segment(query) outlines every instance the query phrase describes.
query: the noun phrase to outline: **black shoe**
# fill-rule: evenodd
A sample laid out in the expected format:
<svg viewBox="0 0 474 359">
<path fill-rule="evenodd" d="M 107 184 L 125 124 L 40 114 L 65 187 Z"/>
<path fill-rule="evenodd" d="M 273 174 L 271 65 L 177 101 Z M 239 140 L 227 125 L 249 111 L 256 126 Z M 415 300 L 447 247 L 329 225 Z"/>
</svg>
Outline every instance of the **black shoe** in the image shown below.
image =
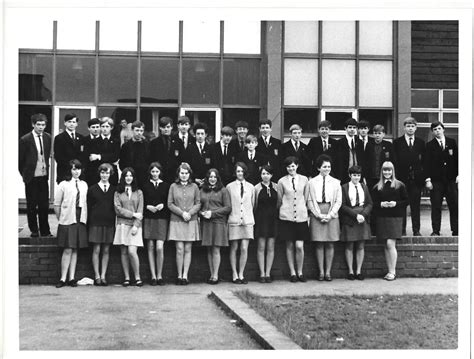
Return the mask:
<svg viewBox="0 0 474 359">
<path fill-rule="evenodd" d="M 273 281 L 271 276 L 267 276 L 266 278 L 265 276 L 265 282 L 268 283 L 272 283 Z"/>
<path fill-rule="evenodd" d="M 68 281 L 68 285 L 72 287 L 77 287 L 77 280 L 73 279 Z"/>
<path fill-rule="evenodd" d="M 127 287 L 130 286 L 130 280 L 128 279 L 126 279 L 122 284 L 123 287 Z"/>
<path fill-rule="evenodd" d="M 237 284 L 242 284 L 242 281 L 238 278 L 235 279 L 234 280 L 233 278 L 232 283 Z"/>
<path fill-rule="evenodd" d="M 346 278 L 347 279 L 352 281 L 355 280 L 355 277 L 353 273 L 349 273 Z"/>
<path fill-rule="evenodd" d="M 421 236 L 421 233 L 419 231 L 415 231 L 413 234 L 413 236 Z"/>
<path fill-rule="evenodd" d="M 53 235 L 49 232 L 50 233 L 42 234 L 41 233 L 41 237 L 52 237 Z"/>
<path fill-rule="evenodd" d="M 175 282 L 176 285 L 182 285 L 182 278 L 177 278 Z"/>
<path fill-rule="evenodd" d="M 162 278 L 158 278 L 160 279 L 157 279 L 157 285 L 160 286 L 164 286 L 165 284 L 164 280 Z"/>
<path fill-rule="evenodd" d="M 187 278 L 183 278 L 181 282 L 181 285 L 188 285 L 189 284 L 189 280 Z"/>
<path fill-rule="evenodd" d="M 56 284 L 56 288 L 61 288 L 65 286 L 66 286 L 66 282 L 65 282 L 61 280 Z"/>
<path fill-rule="evenodd" d="M 307 281 L 303 274 L 299 275 L 298 276 L 298 280 L 301 282 L 305 282 Z"/>
<path fill-rule="evenodd" d="M 324 275 L 322 274 L 320 274 L 317 278 L 318 281 L 324 281 Z"/>
<path fill-rule="evenodd" d="M 39 233 L 37 232 L 31 232 L 30 236 L 31 238 L 35 238 L 39 237 Z"/>
<path fill-rule="evenodd" d="M 325 275 L 324 278 L 325 281 L 332 281 L 332 277 L 329 275 Z"/>
<path fill-rule="evenodd" d="M 291 275 L 290 278 L 290 282 L 294 283 L 298 282 L 298 277 L 295 275 Z"/>
<path fill-rule="evenodd" d="M 241 278 L 243 279 L 240 279 L 242 285 L 243 284 L 248 284 L 248 282 L 245 278 Z"/>
<path fill-rule="evenodd" d="M 138 279 L 137 281 L 136 279 L 135 286 L 140 287 L 144 286 L 143 285 L 143 283 L 141 279 Z"/>
<path fill-rule="evenodd" d="M 96 278 L 94 281 L 94 286 L 101 286 L 102 283 L 100 278 Z"/>
<path fill-rule="evenodd" d="M 433 231 L 430 236 L 440 236 L 440 232 Z"/>
<path fill-rule="evenodd" d="M 217 285 L 219 282 L 219 280 L 217 279 L 211 279 L 210 281 L 209 279 L 209 284 L 213 285 Z"/>
<path fill-rule="evenodd" d="M 259 281 L 259 283 L 266 283 L 266 277 L 264 276 L 260 276 Z"/>
<path fill-rule="evenodd" d="M 150 285 L 152 286 L 156 286 L 157 284 L 157 279 L 153 278 L 152 280 L 151 278 Z"/>
<path fill-rule="evenodd" d="M 103 279 L 101 279 L 101 286 L 108 286 L 108 283 L 105 278 Z"/>
<path fill-rule="evenodd" d="M 355 277 L 355 279 L 360 280 L 364 280 L 364 276 L 360 273 L 361 274 L 356 274 Z"/>
</svg>

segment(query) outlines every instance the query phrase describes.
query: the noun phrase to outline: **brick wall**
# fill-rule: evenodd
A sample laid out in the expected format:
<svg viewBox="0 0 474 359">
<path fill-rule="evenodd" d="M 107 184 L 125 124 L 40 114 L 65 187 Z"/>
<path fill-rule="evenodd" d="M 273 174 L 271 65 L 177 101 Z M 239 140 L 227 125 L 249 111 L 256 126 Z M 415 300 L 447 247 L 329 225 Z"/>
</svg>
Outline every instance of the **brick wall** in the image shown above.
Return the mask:
<svg viewBox="0 0 474 359">
<path fill-rule="evenodd" d="M 412 78 L 412 88 L 454 89 L 458 89 L 458 67 L 459 49 L 458 44 L 459 36 L 458 21 L 412 21 L 412 28 L 411 32 L 412 42 L 412 66 L 411 70 Z"/>
<path fill-rule="evenodd" d="M 405 238 L 397 244 L 398 254 L 397 275 L 404 277 L 456 277 L 458 273 L 458 237 L 418 237 L 416 238 Z M 55 246 L 55 238 L 39 239 L 21 238 L 19 248 L 19 284 L 54 284 L 59 280 L 60 264 L 62 249 Z M 367 277 L 382 277 L 386 272 L 383 245 L 371 241 L 366 244 L 365 260 L 363 267 L 363 271 Z M 206 253 L 206 249 L 197 244 L 193 247 L 193 254 L 189 277 L 192 282 L 203 282 L 209 277 Z M 289 275 L 286 259 L 284 243 L 276 242 L 275 257 L 272 274 L 275 279 L 287 279 Z M 112 246 L 108 272 L 108 279 L 110 283 L 122 283 L 123 277 L 120 260 L 120 252 L 119 248 Z M 94 277 L 91 260 L 91 249 L 83 249 L 79 251 L 76 278 Z M 173 282 L 176 276 L 174 243 L 168 242 L 165 246 L 164 279 L 169 282 Z M 335 255 L 332 274 L 334 278 L 345 278 L 347 271 L 344 256 L 344 245 L 336 242 L 335 249 Z M 314 243 L 305 243 L 304 274 L 309 278 L 314 278 L 317 272 Z M 246 277 L 250 280 L 256 280 L 259 275 L 258 265 L 256 259 L 256 240 L 249 246 L 249 256 L 246 268 Z M 221 250 L 222 261 L 220 271 L 221 280 L 231 280 L 231 273 L 227 248 Z M 139 251 L 141 277 L 146 281 L 149 277 L 149 271 L 146 251 L 142 247 Z"/>
</svg>

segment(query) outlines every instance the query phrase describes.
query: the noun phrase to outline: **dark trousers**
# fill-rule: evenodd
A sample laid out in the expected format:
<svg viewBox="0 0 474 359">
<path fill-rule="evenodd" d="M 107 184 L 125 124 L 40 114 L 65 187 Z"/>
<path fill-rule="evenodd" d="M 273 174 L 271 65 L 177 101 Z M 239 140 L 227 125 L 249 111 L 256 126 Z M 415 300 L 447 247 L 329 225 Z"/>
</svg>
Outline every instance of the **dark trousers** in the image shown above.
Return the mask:
<svg viewBox="0 0 474 359">
<path fill-rule="evenodd" d="M 420 207 L 422 187 L 417 185 L 414 181 L 409 180 L 407 183 L 405 183 L 409 201 L 411 216 L 412 224 L 412 228 L 413 232 L 420 232 Z M 403 232 L 406 233 L 406 213 L 403 219 Z"/>
<path fill-rule="evenodd" d="M 454 180 L 449 182 L 433 182 L 433 188 L 430 192 L 431 208 L 431 219 L 433 232 L 440 232 L 441 222 L 441 210 L 443 198 L 445 197 L 447 202 L 450 216 L 450 226 L 452 232 L 457 233 L 458 231 L 458 187 Z"/>
<path fill-rule="evenodd" d="M 47 235 L 50 233 L 50 229 L 48 221 L 49 199 L 49 187 L 47 177 L 43 176 L 44 177 L 34 177 L 29 183 L 25 184 L 25 188 L 27 205 L 27 217 L 29 229 L 33 233 L 41 232 L 41 235 Z M 39 221 L 39 232 L 38 229 L 38 219 Z"/>
</svg>

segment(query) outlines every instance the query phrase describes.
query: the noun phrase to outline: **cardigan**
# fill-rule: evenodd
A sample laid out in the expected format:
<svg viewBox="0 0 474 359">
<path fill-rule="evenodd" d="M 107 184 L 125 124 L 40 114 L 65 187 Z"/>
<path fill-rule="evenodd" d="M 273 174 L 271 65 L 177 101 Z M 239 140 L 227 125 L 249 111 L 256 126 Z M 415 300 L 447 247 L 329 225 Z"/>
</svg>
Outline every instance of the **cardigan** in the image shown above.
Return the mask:
<svg viewBox="0 0 474 359">
<path fill-rule="evenodd" d="M 293 189 L 291 178 L 291 176 L 287 175 L 283 177 L 278 181 L 277 188 L 278 198 L 277 207 L 279 207 L 279 218 L 282 220 L 294 222 L 307 222 L 308 218 L 308 211 L 306 206 L 307 194 L 307 188 L 308 180 L 305 176 L 297 174 L 298 180 L 296 186 L 296 193 Z"/>
<path fill-rule="evenodd" d="M 56 189 L 54 205 L 60 207 L 59 225 L 68 225 L 76 223 L 76 198 L 77 192 L 75 180 L 65 181 L 60 182 Z M 86 182 L 78 179 L 78 185 L 80 193 L 79 206 L 82 210 L 81 211 L 80 222 L 85 224 L 87 221 L 87 194 L 88 188 Z"/>
<path fill-rule="evenodd" d="M 130 199 L 126 192 L 120 193 L 116 191 L 114 197 L 114 202 L 115 210 L 117 217 L 117 225 L 123 224 L 131 226 L 141 227 L 141 220 L 133 217 L 133 213 L 143 213 L 143 206 L 144 202 L 143 198 L 143 194 L 141 190 L 132 191 Z"/>
<path fill-rule="evenodd" d="M 342 203 L 339 211 L 340 217 L 340 223 L 351 226 L 358 224 L 357 219 L 357 214 L 360 214 L 364 216 L 366 222 L 370 223 L 370 215 L 373 205 L 373 203 L 367 186 L 363 183 L 359 183 L 364 193 L 364 203 L 362 212 L 358 213 L 353 210 L 349 196 L 349 183 L 347 183 L 342 185 Z"/>
<path fill-rule="evenodd" d="M 253 208 L 255 204 L 255 195 L 254 186 L 250 183 L 244 180 L 243 182 L 244 191 L 242 199 L 241 196 L 241 183 L 238 179 L 226 185 L 230 196 L 232 209 L 228 219 L 228 223 L 233 226 L 240 225 L 254 225 L 255 223 L 253 212 Z"/>
<path fill-rule="evenodd" d="M 406 208 L 409 202 L 407 193 L 405 185 L 399 181 L 399 187 L 397 188 L 388 187 L 386 184 L 380 191 L 376 186 L 372 192 L 373 205 L 374 211 L 374 215 L 381 217 L 404 217 Z M 380 204 L 384 201 L 396 201 L 396 206 L 392 208 L 382 208 Z"/>
<path fill-rule="evenodd" d="M 89 226 L 109 226 L 115 227 L 115 215 L 114 202 L 115 186 L 109 184 L 109 186 L 106 193 L 104 193 L 103 188 L 97 183 L 88 188 L 87 194 L 88 218 Z"/>
<path fill-rule="evenodd" d="M 156 190 L 154 186 L 150 181 L 146 181 L 142 189 L 144 197 L 144 218 L 155 219 L 164 219 L 169 220 L 170 214 L 167 201 L 168 201 L 168 196 L 170 185 L 163 181 L 159 183 Z M 159 204 L 164 204 L 163 209 L 154 213 L 146 209 L 147 205 L 157 206 Z"/>
<path fill-rule="evenodd" d="M 201 206 L 201 212 L 207 211 L 211 211 L 211 218 L 208 220 L 213 223 L 227 223 L 227 218 L 232 209 L 230 196 L 226 188 L 224 187 L 217 191 L 213 190 L 206 192 L 202 188 L 200 192 Z"/>
<path fill-rule="evenodd" d="M 325 191 L 326 202 L 329 202 L 330 206 L 328 214 L 331 218 L 338 218 L 338 212 L 341 206 L 342 198 L 340 182 L 339 180 L 328 175 L 326 176 Z M 307 202 L 308 210 L 317 218 L 321 218 L 321 212 L 318 203 L 322 201 L 323 176 L 319 175 L 310 180 L 308 183 L 308 197 Z"/>
<path fill-rule="evenodd" d="M 197 215 L 199 210 L 201 206 L 199 190 L 198 186 L 194 183 L 190 182 L 185 186 L 180 183 L 175 183 L 171 184 L 169 191 L 168 198 L 168 207 L 171 213 L 170 221 L 183 221 L 182 216 L 183 212 L 188 212 L 191 216 L 190 222 L 191 221 L 197 220 L 198 216 Z"/>
</svg>

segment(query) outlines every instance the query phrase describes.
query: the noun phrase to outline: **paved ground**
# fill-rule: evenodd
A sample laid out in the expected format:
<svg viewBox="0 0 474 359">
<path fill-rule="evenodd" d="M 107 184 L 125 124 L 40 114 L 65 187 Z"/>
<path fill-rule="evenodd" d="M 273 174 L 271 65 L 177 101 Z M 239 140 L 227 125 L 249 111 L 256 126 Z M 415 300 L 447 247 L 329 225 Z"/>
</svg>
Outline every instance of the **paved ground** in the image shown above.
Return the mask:
<svg viewBox="0 0 474 359">
<path fill-rule="evenodd" d="M 400 278 L 393 282 L 389 282 L 379 279 L 369 279 L 353 282 L 342 279 L 330 282 L 320 282 L 313 280 L 303 283 L 290 283 L 286 281 L 277 281 L 271 284 L 250 283 L 246 285 L 234 285 L 230 283 L 221 283 L 215 287 L 205 284 L 194 284 L 184 287 L 169 285 L 162 287 L 145 286 L 141 288 L 132 287 L 124 288 L 120 286 L 98 287 L 93 286 L 57 289 L 52 286 L 40 286 L 34 285 L 20 286 L 20 349 L 25 350 L 99 349 L 114 350 L 123 349 L 148 350 L 171 349 L 262 349 L 245 331 L 235 325 L 232 320 L 207 297 L 213 291 L 231 291 L 247 289 L 264 296 L 317 295 L 325 294 L 330 295 L 437 294 L 458 294 L 458 278 Z"/>
<path fill-rule="evenodd" d="M 432 233 L 431 222 L 431 216 L 429 208 L 423 208 L 420 215 L 421 222 L 421 226 L 420 231 L 422 235 L 428 236 Z M 19 237 L 29 237 L 31 233 L 28 228 L 26 214 L 20 214 L 18 226 L 19 226 Z M 442 218 L 441 235 L 450 236 L 451 232 L 449 224 L 449 212 L 447 209 L 443 209 L 442 214 Z M 52 213 L 49 217 L 49 221 L 52 233 L 56 236 L 57 228 L 57 219 Z M 407 233 L 409 236 L 412 235 L 411 219 L 408 215 L 407 222 Z"/>
</svg>

